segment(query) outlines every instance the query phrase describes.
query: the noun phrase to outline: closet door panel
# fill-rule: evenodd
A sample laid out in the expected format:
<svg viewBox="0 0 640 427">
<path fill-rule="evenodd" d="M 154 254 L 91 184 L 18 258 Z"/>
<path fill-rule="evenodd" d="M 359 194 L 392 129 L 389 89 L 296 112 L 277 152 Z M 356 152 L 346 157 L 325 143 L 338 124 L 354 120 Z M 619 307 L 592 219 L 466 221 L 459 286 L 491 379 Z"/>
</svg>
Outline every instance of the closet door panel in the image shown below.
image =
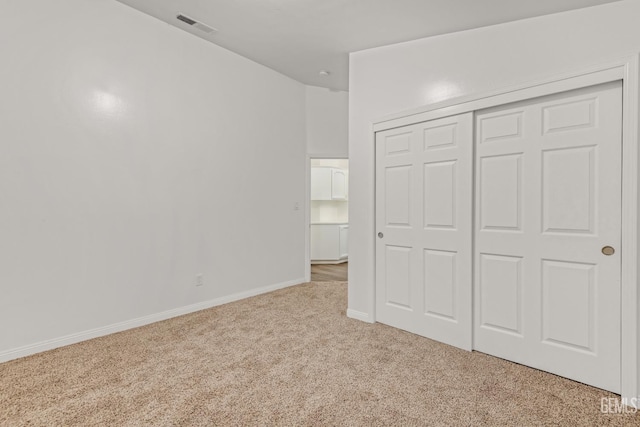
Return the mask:
<svg viewBox="0 0 640 427">
<path fill-rule="evenodd" d="M 472 114 L 470 113 L 376 133 L 376 317 L 378 321 L 456 346 L 470 350 L 472 337 L 471 314 L 472 271 L 471 267 L 472 209 Z"/>
</svg>

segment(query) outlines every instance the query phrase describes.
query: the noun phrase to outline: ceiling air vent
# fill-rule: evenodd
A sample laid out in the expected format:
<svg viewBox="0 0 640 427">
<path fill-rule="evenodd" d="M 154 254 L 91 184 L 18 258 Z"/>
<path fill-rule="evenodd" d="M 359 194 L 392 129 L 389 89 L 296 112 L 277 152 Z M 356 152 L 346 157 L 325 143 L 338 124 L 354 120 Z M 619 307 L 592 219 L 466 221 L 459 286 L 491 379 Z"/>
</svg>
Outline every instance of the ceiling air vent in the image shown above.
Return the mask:
<svg viewBox="0 0 640 427">
<path fill-rule="evenodd" d="M 183 14 L 178 14 L 177 19 L 199 30 L 209 34 L 211 33 L 218 32 L 218 30 L 203 23 L 197 21 Z"/>
</svg>

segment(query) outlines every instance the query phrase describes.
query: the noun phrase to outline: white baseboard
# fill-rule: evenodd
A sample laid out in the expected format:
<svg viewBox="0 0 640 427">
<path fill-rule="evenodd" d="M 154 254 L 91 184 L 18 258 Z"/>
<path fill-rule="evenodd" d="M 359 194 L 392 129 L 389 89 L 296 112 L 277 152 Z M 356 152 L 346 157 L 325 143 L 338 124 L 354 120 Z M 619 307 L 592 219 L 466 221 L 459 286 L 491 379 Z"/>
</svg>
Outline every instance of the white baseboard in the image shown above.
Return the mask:
<svg viewBox="0 0 640 427">
<path fill-rule="evenodd" d="M 366 313 L 351 309 L 348 309 L 346 313 L 347 317 L 358 320 L 368 323 L 374 323 L 374 322 L 370 317 L 368 313 Z"/>
<path fill-rule="evenodd" d="M 305 282 L 304 277 L 289 281 L 266 286 L 222 297 L 145 316 L 109 325 L 32 344 L 0 352 L 0 363 L 68 345 L 146 325 L 156 322 L 191 313 L 232 302 L 284 288 L 300 284 Z"/>
</svg>

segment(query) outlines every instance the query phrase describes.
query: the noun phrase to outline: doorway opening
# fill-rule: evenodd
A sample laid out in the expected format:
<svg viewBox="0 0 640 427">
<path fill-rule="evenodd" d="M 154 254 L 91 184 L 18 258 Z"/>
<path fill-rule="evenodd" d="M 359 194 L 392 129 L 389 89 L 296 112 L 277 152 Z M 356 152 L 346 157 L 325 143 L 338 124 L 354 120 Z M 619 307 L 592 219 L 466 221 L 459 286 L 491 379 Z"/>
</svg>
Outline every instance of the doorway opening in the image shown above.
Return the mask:
<svg viewBox="0 0 640 427">
<path fill-rule="evenodd" d="M 348 178 L 349 174 L 348 159 L 342 158 L 312 158 L 310 162 L 310 189 L 309 214 L 310 232 L 309 236 L 311 272 L 311 281 L 347 281 L 349 220 L 348 215 Z"/>
</svg>

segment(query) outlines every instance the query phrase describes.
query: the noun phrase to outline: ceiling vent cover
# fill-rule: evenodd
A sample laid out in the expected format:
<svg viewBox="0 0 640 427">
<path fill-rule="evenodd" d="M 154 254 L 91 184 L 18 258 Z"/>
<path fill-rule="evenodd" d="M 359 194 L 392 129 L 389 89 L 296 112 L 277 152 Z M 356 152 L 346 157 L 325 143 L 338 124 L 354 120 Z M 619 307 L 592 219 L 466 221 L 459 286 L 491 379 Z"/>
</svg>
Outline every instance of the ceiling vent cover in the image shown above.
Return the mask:
<svg viewBox="0 0 640 427">
<path fill-rule="evenodd" d="M 177 19 L 199 30 L 209 34 L 216 32 L 218 32 L 218 30 L 214 28 L 187 16 L 183 14 L 178 14 Z"/>
</svg>

